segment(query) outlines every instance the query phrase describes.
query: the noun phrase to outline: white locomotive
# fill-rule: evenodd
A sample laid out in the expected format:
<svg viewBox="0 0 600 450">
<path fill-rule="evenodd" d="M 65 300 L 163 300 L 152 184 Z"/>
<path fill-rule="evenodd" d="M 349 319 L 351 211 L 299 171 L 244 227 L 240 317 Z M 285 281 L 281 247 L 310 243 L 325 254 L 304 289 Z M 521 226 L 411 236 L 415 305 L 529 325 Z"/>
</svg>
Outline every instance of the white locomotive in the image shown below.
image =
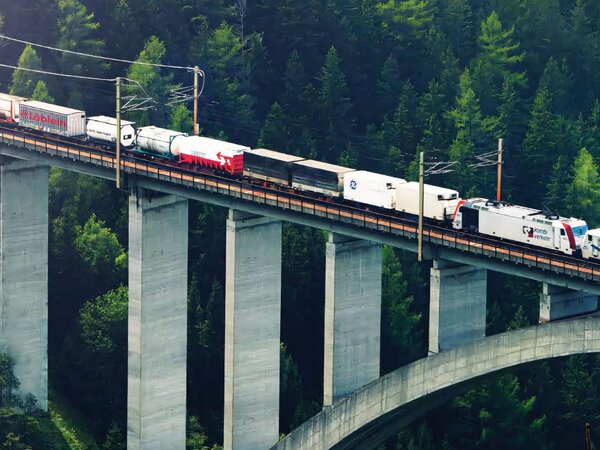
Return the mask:
<svg viewBox="0 0 600 450">
<path fill-rule="evenodd" d="M 561 217 L 550 213 L 526 207 L 484 199 L 476 198 L 477 199 L 461 200 L 453 221 L 453 228 L 471 230 L 483 234 L 554 250 L 570 255 L 581 248 L 584 236 L 588 230 L 587 223 L 581 219 Z"/>
</svg>

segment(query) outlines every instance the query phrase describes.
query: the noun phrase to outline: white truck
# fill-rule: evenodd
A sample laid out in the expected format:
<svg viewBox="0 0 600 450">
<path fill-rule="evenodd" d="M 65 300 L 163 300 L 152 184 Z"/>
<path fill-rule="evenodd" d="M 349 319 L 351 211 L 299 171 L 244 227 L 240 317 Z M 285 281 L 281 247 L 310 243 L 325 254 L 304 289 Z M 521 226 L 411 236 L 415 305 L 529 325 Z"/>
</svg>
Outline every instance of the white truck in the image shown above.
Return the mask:
<svg viewBox="0 0 600 450">
<path fill-rule="evenodd" d="M 460 199 L 458 191 L 428 184 L 424 184 L 424 203 L 423 216 L 438 221 L 451 220 Z M 419 214 L 419 182 L 409 182 L 397 186 L 396 191 L 396 210 L 415 215 Z"/>
<path fill-rule="evenodd" d="M 594 258 L 596 259 L 600 259 L 600 229 L 592 229 L 587 231 L 583 239 L 583 244 L 582 242 L 581 249 L 582 257 L 586 259 Z"/>
<path fill-rule="evenodd" d="M 406 180 L 367 171 L 358 170 L 345 175 L 344 180 L 344 189 L 343 193 L 344 199 L 384 208 L 395 209 L 396 201 L 396 190 L 399 185 L 407 183 Z"/>
<path fill-rule="evenodd" d="M 562 217 L 539 210 L 517 205 L 477 198 L 461 201 L 453 221 L 453 228 L 458 229 L 466 229 L 488 235 L 558 251 L 571 255 L 581 248 L 584 236 L 588 230 L 586 222 L 580 219 Z"/>
</svg>

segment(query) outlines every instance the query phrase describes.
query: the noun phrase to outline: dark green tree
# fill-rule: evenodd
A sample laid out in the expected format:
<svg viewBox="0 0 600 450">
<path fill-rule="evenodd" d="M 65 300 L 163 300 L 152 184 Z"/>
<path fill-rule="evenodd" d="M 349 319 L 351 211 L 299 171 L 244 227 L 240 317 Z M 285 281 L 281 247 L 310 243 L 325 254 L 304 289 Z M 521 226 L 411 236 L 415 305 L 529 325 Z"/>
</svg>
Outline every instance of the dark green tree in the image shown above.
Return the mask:
<svg viewBox="0 0 600 450">
<path fill-rule="evenodd" d="M 12 81 L 10 89 L 11 94 L 19 96 L 30 97 L 33 93 L 37 84 L 40 79 L 40 75 L 34 72 L 29 72 L 25 70 L 14 70 L 12 77 Z M 18 60 L 17 66 L 21 68 L 27 69 L 42 70 L 42 63 L 35 50 L 29 45 L 27 45 Z"/>
<path fill-rule="evenodd" d="M 173 86 L 173 74 L 161 75 L 160 68 L 152 66 L 136 64 L 131 64 L 126 77 L 139 83 L 141 89 L 134 85 L 130 85 L 123 91 L 129 95 L 134 95 L 140 98 L 144 98 L 147 94 L 157 106 L 156 110 L 132 113 L 132 117 L 136 120 L 138 126 L 153 124 L 159 126 L 163 126 L 167 124 L 167 110 L 163 105 L 167 102 L 167 98 L 169 91 Z M 152 36 L 146 42 L 136 61 L 147 63 L 161 64 L 166 51 L 165 45 L 158 37 Z"/>
<path fill-rule="evenodd" d="M 88 11 L 86 7 L 78 0 L 57 0 L 59 12 L 58 27 L 59 38 L 56 46 L 62 49 L 97 55 L 101 55 L 104 50 L 104 41 L 99 37 L 100 24 L 94 21 L 94 13 Z M 101 77 L 108 68 L 107 64 L 101 60 L 83 57 L 68 53 L 62 54 L 61 67 L 63 73 Z M 87 92 L 75 82 L 70 82 L 71 87 L 65 100 L 70 107 L 82 108 L 94 102 L 94 98 L 84 98 L 81 92 Z"/>
<path fill-rule="evenodd" d="M 474 90 L 479 97 L 483 113 L 489 115 L 495 114 L 498 106 L 498 98 L 502 89 L 503 84 L 507 81 L 513 85 L 523 87 L 526 81 L 525 73 L 515 71 L 515 66 L 524 59 L 524 54 L 520 52 L 519 43 L 514 41 L 514 26 L 505 30 L 497 14 L 493 11 L 481 24 L 481 31 L 479 39 L 480 52 L 472 64 Z"/>
<path fill-rule="evenodd" d="M 325 160 L 336 161 L 347 142 L 349 135 L 349 129 L 351 125 L 351 121 L 349 115 L 349 111 L 351 107 L 351 102 L 345 76 L 341 67 L 341 61 L 335 48 L 331 47 L 328 52 L 319 77 L 320 85 L 319 94 L 324 122 L 326 129 L 326 138 L 321 141 L 321 157 Z"/>
<path fill-rule="evenodd" d="M 286 125 L 286 119 L 281 108 L 278 103 L 274 103 L 271 107 L 270 111 L 265 120 L 264 125 L 259 135 L 258 146 L 273 149 L 273 150 L 286 152 L 289 145 L 289 140 Z"/>
<path fill-rule="evenodd" d="M 586 219 L 589 225 L 595 227 L 600 225 L 600 175 L 598 171 L 598 165 L 593 159 L 591 155 L 586 148 L 582 148 L 574 161 L 572 170 L 573 176 L 571 183 L 567 190 L 573 214 Z"/>
</svg>

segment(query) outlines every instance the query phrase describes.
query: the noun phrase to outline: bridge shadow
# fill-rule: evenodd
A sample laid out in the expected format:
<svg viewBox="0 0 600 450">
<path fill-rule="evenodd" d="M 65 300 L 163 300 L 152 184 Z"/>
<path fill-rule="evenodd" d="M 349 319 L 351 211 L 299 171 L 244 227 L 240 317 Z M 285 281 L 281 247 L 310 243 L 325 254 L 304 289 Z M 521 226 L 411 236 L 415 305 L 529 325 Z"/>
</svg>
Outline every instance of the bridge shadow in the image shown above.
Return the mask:
<svg viewBox="0 0 600 450">
<path fill-rule="evenodd" d="M 481 339 L 467 345 L 424 358 L 393 371 L 358 390 L 350 396 L 341 400 L 311 418 L 270 449 L 272 450 L 373 449 L 412 421 L 466 390 L 475 380 L 515 366 L 546 359 L 584 353 L 600 353 L 600 317 L 592 316 L 549 323 L 506 332 Z"/>
</svg>

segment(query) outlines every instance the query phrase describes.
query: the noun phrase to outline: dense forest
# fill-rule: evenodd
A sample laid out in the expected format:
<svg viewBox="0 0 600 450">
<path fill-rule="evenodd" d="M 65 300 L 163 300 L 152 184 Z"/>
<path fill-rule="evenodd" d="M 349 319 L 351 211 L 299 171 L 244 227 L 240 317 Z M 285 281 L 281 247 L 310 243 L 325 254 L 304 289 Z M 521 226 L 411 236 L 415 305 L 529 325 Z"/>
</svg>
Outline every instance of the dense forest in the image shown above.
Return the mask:
<svg viewBox="0 0 600 450">
<path fill-rule="evenodd" d="M 254 147 L 259 146 L 415 180 L 418 152 L 424 151 L 428 161 L 457 161 L 450 173 L 428 177 L 427 182 L 457 188 L 463 196 L 494 196 L 495 169 L 473 167 L 477 156 L 494 150 L 500 137 L 505 143 L 503 195 L 508 201 L 585 218 L 591 226 L 600 226 L 600 4 L 595 0 L 103 0 L 0 0 L 0 32 L 12 37 L 69 50 L 147 62 L 200 67 L 206 74 L 199 115 L 200 133 Z M 52 422 L 67 407 L 89 438 L 85 444 L 64 438 L 72 448 L 124 449 L 126 424 L 127 320 L 127 195 L 107 182 L 53 169 L 50 176 L 49 353 Z M 384 449 L 542 449 L 585 448 L 584 425 L 591 422 L 593 440 L 600 444 L 600 358 L 579 356 L 522 367 L 484 381 L 410 426 L 385 445 Z M 188 361 L 188 449 L 212 448 L 222 442 L 223 403 L 225 210 L 190 202 Z M 283 242 L 281 432 L 285 434 L 321 409 L 323 361 L 324 251 L 326 235 L 318 230 L 285 223 Z M 3 64 L 101 78 L 123 76 L 137 80 L 158 105 L 154 110 L 131 113 L 125 118 L 191 132 L 190 104 L 167 105 L 170 90 L 191 85 L 190 71 L 106 62 L 1 40 L 0 60 Z M 382 374 L 426 355 L 429 263 L 417 263 L 414 255 L 383 247 Z M 81 108 L 93 114 L 114 115 L 114 85 L 105 82 L 67 79 L 1 68 L 0 91 Z M 7 356 L 0 356 L 0 442 L 6 448 L 52 448 L 45 415 L 35 411 L 34 399 L 18 400 Z M 488 335 L 538 322 L 540 284 L 492 273 L 488 277 Z"/>
</svg>

